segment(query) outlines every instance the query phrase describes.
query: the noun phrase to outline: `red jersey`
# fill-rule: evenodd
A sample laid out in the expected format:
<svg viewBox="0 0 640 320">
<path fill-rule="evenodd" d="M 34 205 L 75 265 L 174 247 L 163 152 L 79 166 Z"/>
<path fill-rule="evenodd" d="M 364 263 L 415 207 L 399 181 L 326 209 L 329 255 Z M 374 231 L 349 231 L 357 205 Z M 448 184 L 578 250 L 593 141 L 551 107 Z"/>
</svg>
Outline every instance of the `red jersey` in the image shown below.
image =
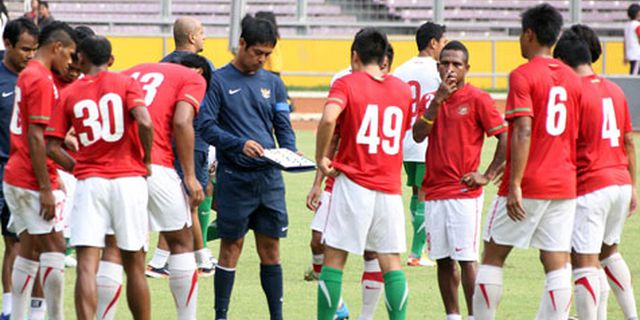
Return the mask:
<svg viewBox="0 0 640 320">
<path fill-rule="evenodd" d="M 482 194 L 482 188 L 469 189 L 467 185 L 461 182 L 462 176 L 467 173 L 477 171 L 480 163 L 481 154 L 485 133 L 489 136 L 497 135 L 507 130 L 507 124 L 498 110 L 489 94 L 469 84 L 466 84 L 441 105 L 434 121 L 433 128 L 428 137 L 430 142 L 426 154 L 425 174 L 422 187 L 426 200 L 477 198 Z M 421 103 L 420 114 L 426 110 L 426 100 Z"/>
<path fill-rule="evenodd" d="M 596 75 L 582 77 L 583 91 L 581 108 L 580 127 L 577 144 L 577 194 L 582 195 L 609 186 L 631 184 L 631 179 L 628 169 L 628 160 L 624 144 L 624 135 L 632 130 L 630 115 L 626 99 L 622 90 L 614 83 Z"/>
<path fill-rule="evenodd" d="M 45 135 L 63 139 L 72 126 L 75 130 L 79 144 L 79 150 L 76 156 L 76 165 L 73 173 L 77 179 L 85 179 L 91 177 L 114 178 L 146 175 L 146 170 L 143 160 L 143 152 L 138 135 L 137 124 L 131 113 L 132 108 L 145 107 L 143 94 L 139 84 L 133 79 L 125 75 L 105 71 L 93 76 L 89 75 L 71 84 L 63 91 L 61 99 L 55 109 Z"/>
<path fill-rule="evenodd" d="M 524 116 L 532 118 L 530 151 L 521 184 L 523 198 L 546 199 L 568 199 L 576 197 L 576 143 L 578 132 L 578 122 L 581 97 L 582 82 L 572 69 L 555 59 L 540 57 L 536 57 L 511 72 L 509 79 L 509 89 L 505 114 L 508 122 Z M 510 125 L 505 173 L 498 195 L 507 196 L 509 189 L 509 179 L 511 168 L 511 142 L 513 131 Z"/>
<path fill-rule="evenodd" d="M 26 68 L 20 74 L 17 81 L 15 93 L 15 104 L 10 126 L 10 153 L 8 162 L 5 169 L 4 181 L 18 187 L 33 190 L 39 190 L 39 185 L 35 176 L 30 156 L 28 137 L 28 128 L 30 124 L 36 124 L 44 127 L 48 125 L 53 107 L 59 98 L 59 94 L 53 80 L 53 75 L 50 69 L 46 68 L 42 63 L 36 60 L 30 60 Z M 52 189 L 58 189 L 58 183 L 55 163 L 51 159 L 47 159 L 47 168 Z"/>
<path fill-rule="evenodd" d="M 173 119 L 177 102 L 182 101 L 188 102 L 197 112 L 206 90 L 206 83 L 203 77 L 192 70 L 181 65 L 169 63 L 148 63 L 139 65 L 125 71 L 124 74 L 129 75 L 140 82 L 145 93 L 145 102 L 148 107 L 153 122 L 154 132 L 152 159 L 153 164 L 174 168 L 174 153 L 172 149 L 173 127 Z"/>
<path fill-rule="evenodd" d="M 330 91 L 328 101 L 336 104 L 343 108 L 339 121 L 340 125 L 339 132 L 340 140 L 337 154 L 333 161 L 333 166 L 356 183 L 368 189 L 394 194 L 401 194 L 402 143 L 405 133 L 410 127 L 410 116 L 412 99 L 410 89 L 408 85 L 394 76 L 374 77 L 364 72 L 355 72 L 336 81 Z"/>
</svg>

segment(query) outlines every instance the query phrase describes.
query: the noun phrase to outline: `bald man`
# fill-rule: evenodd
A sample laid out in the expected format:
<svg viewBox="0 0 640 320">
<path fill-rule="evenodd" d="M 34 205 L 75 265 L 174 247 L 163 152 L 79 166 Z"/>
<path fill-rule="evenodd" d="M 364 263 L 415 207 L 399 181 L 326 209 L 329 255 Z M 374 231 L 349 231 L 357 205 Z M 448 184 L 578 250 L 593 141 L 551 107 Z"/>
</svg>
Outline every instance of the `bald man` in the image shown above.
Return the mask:
<svg viewBox="0 0 640 320">
<path fill-rule="evenodd" d="M 201 22 L 196 19 L 188 17 L 180 17 L 174 23 L 173 31 L 175 46 L 175 50 L 163 58 L 161 62 L 175 61 L 190 53 L 199 53 L 203 51 L 204 35 L 204 29 Z M 195 255 L 200 276 L 213 276 L 215 259 L 212 258 L 210 250 L 205 245 L 206 235 L 212 199 L 209 194 L 196 211 L 192 211 Z M 209 146 L 201 137 L 199 130 L 201 115 L 207 106 L 203 103 L 198 114 L 194 119 L 195 145 L 194 163 L 197 178 L 202 185 L 203 190 L 207 190 L 208 176 L 208 158 Z M 164 237 L 160 236 L 154 255 L 147 268 L 147 276 L 155 278 L 167 278 L 169 274 L 167 263 L 169 255 L 169 247 Z M 174 164 L 178 174 L 183 178 L 182 168 L 177 157 Z M 212 71 L 215 69 L 211 61 L 207 60 L 211 66 Z"/>
</svg>

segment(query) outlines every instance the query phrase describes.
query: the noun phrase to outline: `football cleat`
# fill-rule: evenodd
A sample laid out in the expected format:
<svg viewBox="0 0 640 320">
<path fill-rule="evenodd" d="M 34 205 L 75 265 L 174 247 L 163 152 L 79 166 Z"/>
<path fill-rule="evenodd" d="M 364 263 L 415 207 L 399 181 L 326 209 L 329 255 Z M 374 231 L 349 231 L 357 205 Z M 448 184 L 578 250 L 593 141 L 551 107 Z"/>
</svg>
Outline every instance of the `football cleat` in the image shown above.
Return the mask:
<svg viewBox="0 0 640 320">
<path fill-rule="evenodd" d="M 347 306 L 346 303 L 343 302 L 339 307 L 336 312 L 336 314 L 334 319 L 337 320 L 342 320 L 349 319 L 349 311 Z"/>
<path fill-rule="evenodd" d="M 64 259 L 65 267 L 70 268 L 74 268 L 77 266 L 77 262 L 76 258 L 70 255 L 66 255 Z M 2 320 L 2 318 L 0 318 L 0 320 Z"/>
<path fill-rule="evenodd" d="M 1 315 L 0 313 L 0 320 L 10 320 L 11 317 L 10 314 L 6 314 L 2 313 Z"/>
<path fill-rule="evenodd" d="M 203 267 L 199 267 L 198 270 L 198 276 L 201 277 L 209 277 L 215 274 L 215 266 L 213 266 L 209 268 Z"/>
<path fill-rule="evenodd" d="M 168 268 L 166 265 L 162 268 L 155 268 L 149 265 L 148 264 L 146 271 L 145 270 L 145 275 L 150 278 L 160 279 L 164 279 L 168 278 L 170 273 L 169 272 Z"/>
<path fill-rule="evenodd" d="M 421 266 L 426 267 L 434 266 L 437 264 L 427 258 L 419 258 L 409 257 L 407 261 L 407 265 L 413 267 L 417 267 Z"/>
<path fill-rule="evenodd" d="M 315 272 L 312 266 L 309 267 L 309 268 L 305 270 L 304 275 L 304 280 L 307 281 L 317 281 L 319 278 L 319 274 Z"/>
</svg>

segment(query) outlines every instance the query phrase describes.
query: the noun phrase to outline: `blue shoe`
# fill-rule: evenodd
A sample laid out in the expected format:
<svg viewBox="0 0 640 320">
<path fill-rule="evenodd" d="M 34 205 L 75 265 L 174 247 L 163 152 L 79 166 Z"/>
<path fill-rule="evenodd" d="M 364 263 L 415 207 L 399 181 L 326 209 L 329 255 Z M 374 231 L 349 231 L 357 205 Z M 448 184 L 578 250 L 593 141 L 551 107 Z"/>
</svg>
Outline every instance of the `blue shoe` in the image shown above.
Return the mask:
<svg viewBox="0 0 640 320">
<path fill-rule="evenodd" d="M 155 268 L 149 265 L 148 265 L 146 270 L 145 273 L 147 277 L 152 278 L 161 279 L 165 279 L 169 277 L 169 271 L 167 266 L 166 265 L 162 268 Z"/>
<path fill-rule="evenodd" d="M 6 315 L 7 314 L 0 314 L 0 320 L 10 320 L 11 316 L 10 318 L 10 314 Z"/>
<path fill-rule="evenodd" d="M 349 311 L 347 306 L 346 303 L 343 302 L 339 307 L 336 312 L 335 320 L 342 320 L 349 319 Z"/>
</svg>

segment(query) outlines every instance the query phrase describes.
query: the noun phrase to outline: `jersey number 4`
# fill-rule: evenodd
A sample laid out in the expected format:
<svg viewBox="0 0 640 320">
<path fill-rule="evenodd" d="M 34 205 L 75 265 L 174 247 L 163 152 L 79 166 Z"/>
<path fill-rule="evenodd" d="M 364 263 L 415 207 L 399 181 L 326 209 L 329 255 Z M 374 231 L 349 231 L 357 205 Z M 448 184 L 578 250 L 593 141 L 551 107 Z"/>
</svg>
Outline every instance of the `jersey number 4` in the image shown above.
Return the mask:
<svg viewBox="0 0 640 320">
<path fill-rule="evenodd" d="M 385 108 L 382 120 L 382 137 L 380 137 L 379 130 L 379 106 L 371 103 L 367 107 L 356 137 L 356 144 L 368 145 L 368 154 L 377 154 L 380 144 L 383 152 L 389 155 L 394 155 L 398 153 L 400 149 L 400 140 L 403 129 L 404 120 L 402 111 L 399 107 L 391 106 Z"/>
<path fill-rule="evenodd" d="M 610 139 L 610 147 L 619 147 L 619 139 L 621 134 L 616 122 L 616 116 L 613 101 L 611 98 L 604 98 L 602 102 L 603 121 L 602 128 L 602 139 Z"/>
<path fill-rule="evenodd" d="M 79 133 L 78 137 L 83 146 L 88 146 L 96 142 L 101 139 L 107 142 L 115 142 L 122 138 L 124 131 L 124 126 L 123 103 L 121 98 L 118 94 L 112 93 L 108 93 L 101 97 L 98 103 L 89 99 L 83 100 L 75 104 L 73 109 L 74 115 L 77 119 L 83 119 L 83 126 L 90 130 L 90 135 L 86 132 Z"/>
</svg>

